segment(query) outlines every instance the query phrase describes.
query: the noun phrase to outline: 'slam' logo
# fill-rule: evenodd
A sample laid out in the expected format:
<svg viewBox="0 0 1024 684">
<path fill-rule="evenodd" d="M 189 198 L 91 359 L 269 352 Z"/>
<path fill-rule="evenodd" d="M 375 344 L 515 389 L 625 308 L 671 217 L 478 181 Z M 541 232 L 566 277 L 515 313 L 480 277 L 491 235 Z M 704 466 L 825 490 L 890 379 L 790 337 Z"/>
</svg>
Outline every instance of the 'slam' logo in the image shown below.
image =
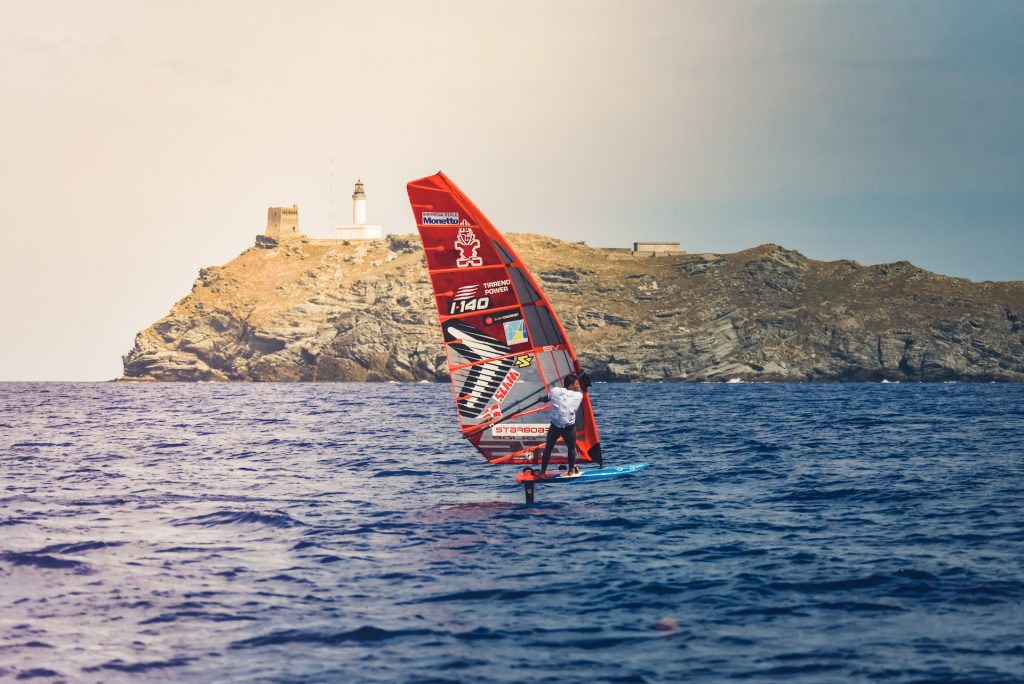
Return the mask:
<svg viewBox="0 0 1024 684">
<path fill-rule="evenodd" d="M 460 255 L 457 259 L 456 264 L 458 268 L 481 266 L 484 260 L 477 253 L 480 246 L 480 242 L 471 227 L 460 227 L 458 231 L 454 246 L 459 251 Z"/>
<path fill-rule="evenodd" d="M 511 369 L 496 391 L 493 398 L 500 404 L 507 398 L 509 392 L 521 376 L 521 373 L 513 369 Z"/>
</svg>

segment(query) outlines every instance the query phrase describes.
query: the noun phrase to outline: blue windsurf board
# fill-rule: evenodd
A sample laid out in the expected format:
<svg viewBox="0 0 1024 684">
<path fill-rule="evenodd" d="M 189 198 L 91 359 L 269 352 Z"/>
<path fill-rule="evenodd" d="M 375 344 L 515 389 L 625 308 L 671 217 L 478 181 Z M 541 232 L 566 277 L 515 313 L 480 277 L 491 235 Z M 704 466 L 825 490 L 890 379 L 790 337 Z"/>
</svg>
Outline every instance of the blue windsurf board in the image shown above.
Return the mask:
<svg viewBox="0 0 1024 684">
<path fill-rule="evenodd" d="M 632 463 L 623 465 L 591 469 L 581 469 L 581 474 L 574 477 L 569 477 L 564 474 L 552 474 L 550 470 L 546 478 L 540 478 L 539 472 L 529 469 L 516 476 L 516 483 L 521 484 L 531 482 L 537 484 L 551 484 L 558 483 L 562 484 L 592 482 L 615 479 L 635 474 L 649 468 L 649 463 Z"/>
</svg>

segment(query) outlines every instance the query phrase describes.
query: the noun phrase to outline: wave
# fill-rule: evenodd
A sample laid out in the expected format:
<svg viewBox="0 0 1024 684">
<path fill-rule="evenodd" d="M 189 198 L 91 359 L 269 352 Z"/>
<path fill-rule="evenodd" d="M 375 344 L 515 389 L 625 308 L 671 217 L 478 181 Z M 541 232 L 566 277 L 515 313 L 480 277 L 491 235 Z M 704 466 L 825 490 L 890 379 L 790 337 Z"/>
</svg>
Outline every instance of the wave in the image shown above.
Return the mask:
<svg viewBox="0 0 1024 684">
<path fill-rule="evenodd" d="M 840 602 L 825 602 L 814 604 L 813 608 L 824 610 L 835 610 L 852 613 L 867 612 L 905 612 L 905 609 L 896 605 L 854 601 L 844 601 Z"/>
<path fill-rule="evenodd" d="M 874 574 L 866 577 L 815 582 L 774 582 L 767 585 L 770 589 L 778 591 L 795 591 L 806 593 L 826 592 L 874 588 L 893 581 L 893 576 L 881 574 Z"/>
<path fill-rule="evenodd" d="M 127 500 L 115 497 L 113 498 L 83 499 L 69 501 L 67 505 L 78 506 L 95 506 L 99 507 L 114 506 L 119 506 L 127 503 Z"/>
<path fill-rule="evenodd" d="M 177 622 L 182 619 L 192 619 L 204 621 L 219 622 L 248 621 L 257 621 L 258 618 L 247 615 L 238 615 L 230 613 L 219 613 L 200 610 L 187 610 L 167 613 L 140 621 L 138 624 L 144 625 Z"/>
<path fill-rule="evenodd" d="M 327 645 L 336 645 L 348 642 L 361 643 L 375 643 L 412 636 L 422 636 L 435 634 L 429 629 L 388 630 L 368 625 L 350 631 L 334 632 L 294 629 L 276 631 L 262 636 L 236 641 L 230 644 L 230 649 L 239 649 L 282 645 L 296 643 L 313 643 Z"/>
<path fill-rule="evenodd" d="M 60 558 L 45 554 L 34 552 L 24 553 L 20 552 L 8 551 L 0 553 L 0 561 L 4 561 L 12 565 L 30 567 L 47 570 L 72 570 L 80 574 L 88 573 L 90 569 L 89 565 L 81 561 Z"/>
<path fill-rule="evenodd" d="M 844 669 L 845 665 L 836 663 L 832 664 L 811 663 L 804 665 L 782 665 L 769 668 L 736 673 L 732 677 L 736 679 L 746 679 L 750 678 L 759 679 L 769 679 L 779 677 L 802 676 L 834 671 Z"/>
<path fill-rule="evenodd" d="M 820 489 L 813 489 L 808 488 L 768 500 L 777 502 L 792 501 L 806 502 L 817 501 L 836 501 L 846 499 L 870 499 L 875 498 L 881 493 L 876 490 L 853 488 Z"/>
<path fill-rule="evenodd" d="M 178 520 L 171 523 L 178 526 L 195 525 L 206 527 L 213 527 L 223 525 L 263 525 L 276 528 L 306 527 L 306 524 L 282 512 L 263 513 L 255 511 L 241 511 L 223 510 Z"/>
<path fill-rule="evenodd" d="M 84 541 L 86 542 L 74 542 L 49 545 L 40 549 L 33 553 L 44 554 L 55 553 L 60 554 L 77 553 L 106 548 L 112 548 L 124 545 L 127 542 Z"/>
<path fill-rule="evenodd" d="M 605 528 L 610 527 L 630 530 L 646 527 L 647 523 L 632 520 L 622 517 L 607 518 L 587 521 L 587 527 L 592 527 Z"/>
<path fill-rule="evenodd" d="M 399 469 L 395 470 L 385 470 L 377 471 L 372 477 L 376 478 L 395 477 L 421 477 L 425 474 L 422 470 L 410 469 Z"/>
<path fill-rule="evenodd" d="M 18 672 L 16 679 L 20 681 L 38 678 L 48 678 L 63 677 L 62 673 L 46 668 L 41 668 L 37 667 Z M 4 675 L 5 673 L 4 669 L 0 667 L 0 676 Z"/>
<path fill-rule="evenodd" d="M 93 673 L 108 670 L 134 674 L 138 674 L 183 666 L 196 661 L 195 657 L 179 657 L 171 659 L 130 663 L 120 659 L 115 659 L 99 665 L 81 668 L 86 672 Z"/>
<path fill-rule="evenodd" d="M 540 594 L 551 593 L 551 589 L 545 587 L 531 590 L 509 589 L 497 589 L 467 590 L 430 596 L 410 601 L 410 603 L 426 603 L 480 601 L 516 601 Z"/>
</svg>

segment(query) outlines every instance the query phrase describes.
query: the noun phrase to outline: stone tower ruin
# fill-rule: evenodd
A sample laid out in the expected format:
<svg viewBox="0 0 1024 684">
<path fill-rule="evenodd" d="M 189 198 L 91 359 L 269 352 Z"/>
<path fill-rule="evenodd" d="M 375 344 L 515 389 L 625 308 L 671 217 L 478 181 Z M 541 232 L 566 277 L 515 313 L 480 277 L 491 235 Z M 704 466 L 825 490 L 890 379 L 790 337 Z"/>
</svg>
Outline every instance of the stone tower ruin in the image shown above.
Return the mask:
<svg viewBox="0 0 1024 684">
<path fill-rule="evenodd" d="M 291 207 L 272 207 L 268 208 L 268 217 L 265 235 L 278 240 L 301 237 L 298 221 L 298 206 L 294 205 Z"/>
</svg>

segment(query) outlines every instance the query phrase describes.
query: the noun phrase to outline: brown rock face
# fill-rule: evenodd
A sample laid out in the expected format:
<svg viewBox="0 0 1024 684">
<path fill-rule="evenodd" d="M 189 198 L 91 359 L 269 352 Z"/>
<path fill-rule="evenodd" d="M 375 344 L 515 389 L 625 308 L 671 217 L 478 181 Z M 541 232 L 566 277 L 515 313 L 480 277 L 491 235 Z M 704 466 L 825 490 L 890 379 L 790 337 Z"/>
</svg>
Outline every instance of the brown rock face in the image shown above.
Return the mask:
<svg viewBox="0 0 1024 684">
<path fill-rule="evenodd" d="M 646 259 L 524 233 L 508 237 L 551 298 L 583 363 L 597 380 L 645 380 L 1024 380 L 1024 282 L 980 283 L 932 274 L 904 262 L 866 267 L 851 261 L 820 262 L 771 244 L 727 255 L 689 254 Z M 192 291 L 161 320 L 137 335 L 134 348 L 124 357 L 125 379 L 281 381 L 410 381 L 447 379 L 437 319 L 418 238 L 407 235 L 359 242 L 263 241 L 222 267 L 202 269 Z"/>
</svg>

